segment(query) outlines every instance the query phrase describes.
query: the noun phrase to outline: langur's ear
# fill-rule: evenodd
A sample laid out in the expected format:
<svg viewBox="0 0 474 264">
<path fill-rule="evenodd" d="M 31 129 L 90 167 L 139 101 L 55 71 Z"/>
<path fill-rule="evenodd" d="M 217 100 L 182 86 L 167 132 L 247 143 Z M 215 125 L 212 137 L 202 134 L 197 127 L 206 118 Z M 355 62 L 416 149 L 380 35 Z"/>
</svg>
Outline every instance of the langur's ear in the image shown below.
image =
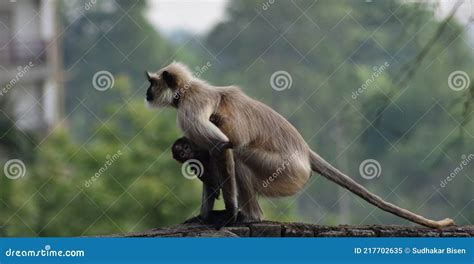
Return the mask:
<svg viewBox="0 0 474 264">
<path fill-rule="evenodd" d="M 177 84 L 177 81 L 176 76 L 175 76 L 171 73 L 167 71 L 163 71 L 162 73 L 162 77 L 163 79 L 166 83 L 168 87 L 172 88 L 176 88 Z"/>
<path fill-rule="evenodd" d="M 151 82 L 152 80 L 152 78 L 149 72 L 147 71 L 145 71 L 145 75 L 147 79 L 147 80 Z"/>
</svg>

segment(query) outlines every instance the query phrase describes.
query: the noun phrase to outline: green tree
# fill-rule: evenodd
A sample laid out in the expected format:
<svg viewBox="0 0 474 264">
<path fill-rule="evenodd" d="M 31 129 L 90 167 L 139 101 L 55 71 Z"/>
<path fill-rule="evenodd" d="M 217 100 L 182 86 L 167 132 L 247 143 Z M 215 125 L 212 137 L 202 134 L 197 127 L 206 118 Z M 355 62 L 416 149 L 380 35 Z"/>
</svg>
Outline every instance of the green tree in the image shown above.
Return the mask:
<svg viewBox="0 0 474 264">
<path fill-rule="evenodd" d="M 58 129 L 38 148 L 35 160 L 27 164 L 28 175 L 11 186 L 11 199 L 15 201 L 13 211 L 18 211 L 17 215 L 6 224 L 8 235 L 17 236 L 31 235 L 50 236 L 69 236 L 106 234 L 144 230 L 160 226 L 165 226 L 181 222 L 199 212 L 200 183 L 196 180 L 189 180 L 181 175 L 179 164 L 172 159 L 170 152 L 170 143 L 180 136 L 174 124 L 174 114 L 170 111 L 162 111 L 158 113 L 146 109 L 141 99 L 135 99 L 124 105 L 130 95 L 129 82 L 127 76 L 118 76 L 116 80 L 116 89 L 109 91 L 122 100 L 108 104 L 106 113 L 115 117 L 94 128 L 95 137 L 85 144 L 75 143 L 71 136 L 71 132 L 66 128 Z"/>
<path fill-rule="evenodd" d="M 109 71 L 113 76 L 122 75 L 128 75 L 131 87 L 131 97 L 143 98 L 148 84 L 144 75 L 144 70 L 155 71 L 176 59 L 191 63 L 196 61 L 196 57 L 185 48 L 177 48 L 162 37 L 149 23 L 144 16 L 144 12 L 147 6 L 145 1 L 108 0 L 83 3 L 82 1 L 63 1 L 61 11 L 63 24 L 65 29 L 63 38 L 65 72 L 67 77 L 66 88 L 66 110 L 70 119 L 69 123 L 76 135 L 84 139 L 90 136 L 90 132 L 87 128 L 89 124 L 104 120 L 108 118 L 105 114 L 103 104 L 109 102 L 116 101 L 118 98 L 94 88 L 94 75 L 101 71 Z"/>
<path fill-rule="evenodd" d="M 460 161 L 461 154 L 469 153 L 473 148 L 474 123 L 466 123 L 462 129 L 458 124 L 462 122 L 460 98 L 466 98 L 466 94 L 453 92 L 447 85 L 449 74 L 457 69 L 469 72 L 473 67 L 473 53 L 463 40 L 464 34 L 460 25 L 453 21 L 449 22 L 437 41 L 433 43 L 424 59 L 419 64 L 415 59 L 443 23 L 434 16 L 432 6 L 425 4 L 411 4 L 394 1 L 365 2 L 361 1 L 288 1 L 270 2 L 266 1 L 244 2 L 229 2 L 226 20 L 215 27 L 205 41 L 220 62 L 213 72 L 213 80 L 221 85 L 227 82 L 240 84 L 247 93 L 270 105 L 289 119 L 303 135 L 311 146 L 329 161 L 375 192 L 400 205 L 433 217 L 456 216 L 457 223 L 468 223 L 468 219 L 459 215 L 458 210 L 471 200 L 472 186 L 467 175 L 472 172 L 472 166 L 465 169 L 462 176 L 445 188 L 440 188 L 439 183 Z M 319 179 L 313 179 L 298 202 L 299 212 L 310 220 L 325 223 L 341 222 L 345 223 L 402 221 L 376 210 L 359 199 L 353 199 L 343 190 L 335 197 L 335 185 Z M 361 162 L 374 157 L 382 166 L 382 176 L 371 181 L 361 178 L 358 173 Z M 278 70 L 288 71 L 292 78 L 292 87 L 282 91 L 273 90 L 270 83 L 271 75 Z M 401 82 L 408 66 L 416 66 L 415 74 L 405 83 Z M 364 91 L 353 99 L 353 93 L 370 80 Z M 341 214 L 349 212 L 350 217 L 340 218 Z M 387 63 L 383 71 L 378 70 Z M 459 132 L 450 133 L 454 129 Z"/>
</svg>

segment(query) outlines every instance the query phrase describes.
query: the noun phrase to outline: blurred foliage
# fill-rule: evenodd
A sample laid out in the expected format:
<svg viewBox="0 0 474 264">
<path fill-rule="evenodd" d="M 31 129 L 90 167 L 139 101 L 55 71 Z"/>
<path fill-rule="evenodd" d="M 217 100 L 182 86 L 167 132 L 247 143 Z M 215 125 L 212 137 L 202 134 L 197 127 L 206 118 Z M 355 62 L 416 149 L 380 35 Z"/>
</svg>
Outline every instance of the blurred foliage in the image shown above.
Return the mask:
<svg viewBox="0 0 474 264">
<path fill-rule="evenodd" d="M 172 161 L 169 151 L 170 143 L 180 135 L 175 127 L 172 112 L 158 113 L 145 109 L 143 101 L 134 99 L 127 104 L 130 83 L 126 77 L 118 76 L 115 82 L 117 88 L 109 92 L 121 99 L 115 103 L 106 105 L 107 115 L 114 115 L 114 118 L 97 126 L 94 130 L 94 136 L 86 143 L 75 143 L 71 138 L 71 130 L 64 128 L 57 129 L 35 152 L 35 160 L 27 164 L 27 175 L 21 179 L 10 182 L 13 193 L 21 195 L 13 195 L 12 208 L 18 208 L 16 214 L 2 215 L 2 217 L 14 216 L 7 228 L 7 235 L 43 235 L 48 236 L 104 234 L 138 230 L 175 223 L 191 216 L 199 204 L 199 184 L 195 181 L 190 181 L 181 176 L 178 163 Z M 136 136 L 139 130 L 141 136 Z"/>
<path fill-rule="evenodd" d="M 416 69 L 414 76 L 405 86 L 400 86 L 402 77 L 424 46 L 433 36 L 443 22 L 434 16 L 433 6 L 428 3 L 405 3 L 398 1 L 326 1 L 261 1 L 253 2 L 239 1 L 231 2 L 228 8 L 229 17 L 206 36 L 206 44 L 212 54 L 219 54 L 219 66 L 213 69 L 213 81 L 218 84 L 237 83 L 249 94 L 271 106 L 290 120 L 299 130 L 313 149 L 374 192 L 395 203 L 433 218 L 452 217 L 460 224 L 473 222 L 472 194 L 474 190 L 472 180 L 474 166 L 465 167 L 461 174 L 445 188 L 440 188 L 440 181 L 446 178 L 462 161 L 462 155 L 471 153 L 474 148 L 474 122 L 469 122 L 473 101 L 468 89 L 456 93 L 448 87 L 448 77 L 451 72 L 461 70 L 472 76 L 474 67 L 473 52 L 467 43 L 462 26 L 453 21 L 448 21 L 446 28 Z M 305 194 L 301 194 L 298 201 L 298 212 L 311 222 L 334 223 L 396 223 L 402 220 L 376 209 L 343 190 L 338 191 L 334 184 L 321 179 L 311 181 Z M 382 167 L 382 176 L 372 180 L 363 179 L 358 173 L 361 162 L 371 158 L 378 160 Z M 283 91 L 272 90 L 270 84 L 271 74 L 280 69 L 292 74 L 292 87 Z M 374 71 L 385 63 L 389 65 L 355 100 L 352 96 L 370 78 Z"/>
<path fill-rule="evenodd" d="M 192 64 L 196 57 L 188 49 L 179 49 L 159 35 L 152 26 L 148 23 L 143 14 L 146 7 L 146 1 L 129 1 L 125 0 L 113 1 L 109 0 L 89 2 L 81 1 L 63 1 L 61 7 L 65 32 L 63 37 L 65 73 L 67 78 L 66 87 L 66 115 L 71 113 L 69 125 L 78 132 L 74 134 L 84 140 L 90 135 L 87 124 L 92 120 L 106 118 L 103 106 L 104 102 L 115 102 L 118 96 L 93 89 L 92 80 L 95 73 L 105 70 L 115 75 L 126 74 L 132 87 L 130 97 L 141 97 L 148 84 L 144 76 L 145 70 L 154 71 L 168 64 L 175 59 L 180 59 Z"/>
<path fill-rule="evenodd" d="M 61 7 L 66 85 L 67 125 L 62 123 L 43 139 L 37 139 L 13 128 L 11 121 L 0 119 L 2 165 L 8 158 L 20 158 L 26 163 L 26 177 L 11 181 L 0 172 L 0 236 L 40 236 L 92 235 L 136 231 L 174 224 L 198 213 L 200 200 L 200 183 L 181 177 L 180 166 L 171 159 L 170 146 L 180 135 L 175 123 L 174 110 L 145 109 L 143 99 L 147 84 L 143 76 L 143 70 L 155 70 L 174 60 L 180 60 L 193 67 L 211 61 L 213 66 L 202 77 L 217 85 L 238 84 L 251 96 L 268 104 L 290 120 L 314 149 L 330 162 L 379 195 L 392 202 L 432 218 L 453 217 L 458 224 L 469 224 L 474 220 L 472 179 L 474 165 L 468 166 L 443 189 L 439 184 L 462 162 L 461 155 L 473 153 L 474 122 L 470 122 L 474 87 L 456 93 L 447 86 L 448 74 L 460 69 L 473 76 L 473 50 L 466 44 L 461 26 L 452 21 L 418 67 L 416 73 L 404 87 L 400 87 L 400 78 L 441 24 L 430 5 L 394 1 L 231 1 L 227 9 L 228 17 L 202 38 L 193 35 L 174 44 L 153 29 L 143 17 L 145 1 L 100 1 L 86 8 L 84 1 L 63 1 Z M 281 199 L 260 198 L 267 218 L 273 220 L 304 221 L 325 224 L 350 223 L 407 223 L 375 208 L 320 177 L 314 177 L 298 196 Z M 382 165 L 382 175 L 369 181 L 359 176 L 359 163 L 372 157 Z M 114 88 L 102 92 L 93 89 L 92 76 L 100 70 L 110 71 L 115 77 Z M 291 73 L 293 83 L 290 89 L 275 92 L 270 85 L 270 76 L 279 69 Z M 390 65 L 354 100 L 353 95 L 372 75 L 375 68 L 386 63 Z"/>
</svg>

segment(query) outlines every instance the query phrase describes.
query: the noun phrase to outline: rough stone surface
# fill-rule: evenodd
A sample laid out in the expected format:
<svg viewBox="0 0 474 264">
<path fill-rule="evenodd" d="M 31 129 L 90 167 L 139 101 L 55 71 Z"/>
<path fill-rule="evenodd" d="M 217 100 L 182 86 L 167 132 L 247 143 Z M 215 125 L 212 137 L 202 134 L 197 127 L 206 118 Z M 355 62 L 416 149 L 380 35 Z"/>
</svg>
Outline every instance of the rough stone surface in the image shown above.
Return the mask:
<svg viewBox="0 0 474 264">
<path fill-rule="evenodd" d="M 281 232 L 282 228 L 281 224 L 269 222 L 263 222 L 259 223 L 253 223 L 249 225 L 250 231 L 250 236 L 253 237 L 280 237 L 282 236 Z"/>
<path fill-rule="evenodd" d="M 311 224 L 295 223 L 285 223 L 266 221 L 262 221 L 264 222 L 236 224 L 218 229 L 212 226 L 197 224 L 182 224 L 170 227 L 152 229 L 148 231 L 110 235 L 114 237 L 474 237 L 474 226 L 455 226 L 442 229 L 432 229 L 424 227 L 412 226 L 378 225 L 352 226 L 343 225 L 337 226 L 324 226 Z"/>
</svg>

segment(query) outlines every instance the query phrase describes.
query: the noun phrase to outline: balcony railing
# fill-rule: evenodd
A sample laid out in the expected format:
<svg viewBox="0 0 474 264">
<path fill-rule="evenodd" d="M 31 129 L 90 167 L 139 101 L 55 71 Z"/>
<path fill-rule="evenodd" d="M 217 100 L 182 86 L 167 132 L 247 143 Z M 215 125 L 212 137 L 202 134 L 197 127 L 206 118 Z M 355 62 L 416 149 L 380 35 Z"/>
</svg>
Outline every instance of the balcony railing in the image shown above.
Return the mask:
<svg viewBox="0 0 474 264">
<path fill-rule="evenodd" d="M 0 65 L 5 66 L 20 66 L 32 62 L 37 64 L 45 62 L 46 58 L 46 46 L 44 42 L 40 41 L 21 42 L 11 41 L 13 42 L 2 44 L 0 41 Z"/>
</svg>

